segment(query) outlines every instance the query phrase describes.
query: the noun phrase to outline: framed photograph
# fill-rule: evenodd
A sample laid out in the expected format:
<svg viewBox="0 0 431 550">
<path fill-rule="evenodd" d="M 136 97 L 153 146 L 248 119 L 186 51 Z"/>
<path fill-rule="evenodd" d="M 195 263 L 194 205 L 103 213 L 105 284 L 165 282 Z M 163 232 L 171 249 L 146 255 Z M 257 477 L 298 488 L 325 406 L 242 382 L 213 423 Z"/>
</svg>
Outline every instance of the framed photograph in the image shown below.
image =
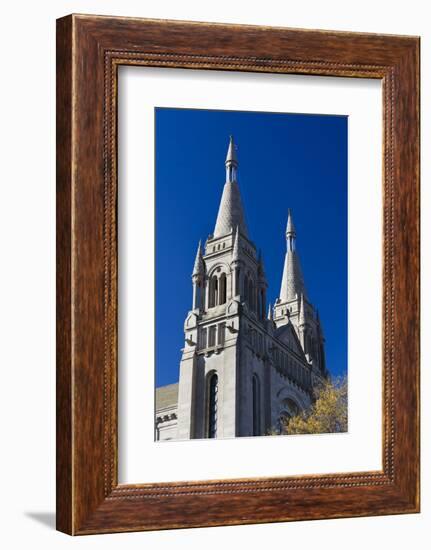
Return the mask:
<svg viewBox="0 0 431 550">
<path fill-rule="evenodd" d="M 108 17 L 72 15 L 57 20 L 57 528 L 70 535 L 419 512 L 419 38 L 415 37 Z"/>
</svg>

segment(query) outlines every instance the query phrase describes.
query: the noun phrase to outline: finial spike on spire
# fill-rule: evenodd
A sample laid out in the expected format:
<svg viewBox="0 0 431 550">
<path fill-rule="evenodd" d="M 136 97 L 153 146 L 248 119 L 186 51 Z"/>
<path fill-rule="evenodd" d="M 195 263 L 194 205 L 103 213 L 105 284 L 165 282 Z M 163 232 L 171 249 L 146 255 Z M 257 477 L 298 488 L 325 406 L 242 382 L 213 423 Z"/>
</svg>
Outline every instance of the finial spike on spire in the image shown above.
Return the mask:
<svg viewBox="0 0 431 550">
<path fill-rule="evenodd" d="M 294 226 L 293 219 L 290 208 L 288 210 L 288 217 L 286 229 L 286 237 L 290 237 L 290 236 L 294 238 L 296 237 L 296 231 Z"/>
<path fill-rule="evenodd" d="M 228 149 L 226 158 L 225 163 L 226 165 L 230 164 L 236 166 L 238 165 L 238 161 L 236 153 L 236 146 L 232 135 L 230 135 Z"/>
</svg>

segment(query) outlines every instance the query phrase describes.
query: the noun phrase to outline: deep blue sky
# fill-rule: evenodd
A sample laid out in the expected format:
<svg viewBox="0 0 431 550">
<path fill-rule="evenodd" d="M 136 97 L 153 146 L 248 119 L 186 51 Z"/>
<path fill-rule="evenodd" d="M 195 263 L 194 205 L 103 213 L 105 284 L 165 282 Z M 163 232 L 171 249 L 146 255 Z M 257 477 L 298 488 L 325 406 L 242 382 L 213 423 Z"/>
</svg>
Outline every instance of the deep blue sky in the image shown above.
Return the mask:
<svg viewBox="0 0 431 550">
<path fill-rule="evenodd" d="M 203 241 L 213 232 L 225 178 L 224 162 L 230 133 L 235 137 L 239 162 L 238 178 L 250 237 L 262 251 L 268 283 L 268 301 L 274 302 L 279 293 L 285 252 L 285 231 L 288 207 L 292 212 L 297 234 L 297 246 L 309 299 L 319 310 L 326 339 L 327 366 L 332 374 L 339 375 L 347 371 L 347 117 L 338 116 L 156 108 L 156 386 L 178 381 L 179 365 L 184 338 L 183 326 L 186 315 L 192 304 L 191 274 L 199 238 Z"/>
</svg>

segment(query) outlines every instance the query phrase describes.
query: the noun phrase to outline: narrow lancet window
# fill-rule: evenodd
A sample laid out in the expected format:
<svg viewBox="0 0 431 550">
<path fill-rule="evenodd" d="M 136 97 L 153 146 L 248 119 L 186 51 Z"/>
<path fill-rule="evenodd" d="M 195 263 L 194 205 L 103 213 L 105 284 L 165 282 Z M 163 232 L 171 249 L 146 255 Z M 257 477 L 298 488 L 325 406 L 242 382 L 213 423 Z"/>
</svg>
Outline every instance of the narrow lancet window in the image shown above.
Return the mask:
<svg viewBox="0 0 431 550">
<path fill-rule="evenodd" d="M 216 373 L 211 375 L 209 382 L 209 388 L 208 411 L 208 438 L 217 438 L 217 427 L 218 405 L 218 377 Z"/>
<path fill-rule="evenodd" d="M 219 304 L 221 305 L 226 303 L 226 286 L 227 288 L 226 281 L 226 274 L 223 273 L 220 278 L 219 283 Z"/>
<path fill-rule="evenodd" d="M 212 276 L 210 280 L 209 287 L 209 308 L 214 307 L 217 305 L 218 301 L 218 280 L 216 276 Z"/>
</svg>

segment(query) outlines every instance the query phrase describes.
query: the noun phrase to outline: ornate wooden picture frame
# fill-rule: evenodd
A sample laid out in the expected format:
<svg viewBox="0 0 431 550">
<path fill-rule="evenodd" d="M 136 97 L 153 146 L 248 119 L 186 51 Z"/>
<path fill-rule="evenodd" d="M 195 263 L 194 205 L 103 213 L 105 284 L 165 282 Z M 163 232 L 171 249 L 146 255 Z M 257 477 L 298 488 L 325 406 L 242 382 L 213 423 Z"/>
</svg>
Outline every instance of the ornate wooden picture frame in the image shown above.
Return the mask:
<svg viewBox="0 0 431 550">
<path fill-rule="evenodd" d="M 413 37 L 107 17 L 72 15 L 57 20 L 57 529 L 69 534 L 83 534 L 407 513 L 419 512 L 419 38 Z M 382 306 L 383 408 L 382 471 L 251 479 L 219 480 L 122 485 L 118 483 L 117 390 L 117 71 L 120 65 L 182 68 L 381 79 L 383 87 L 383 302 Z"/>
</svg>

